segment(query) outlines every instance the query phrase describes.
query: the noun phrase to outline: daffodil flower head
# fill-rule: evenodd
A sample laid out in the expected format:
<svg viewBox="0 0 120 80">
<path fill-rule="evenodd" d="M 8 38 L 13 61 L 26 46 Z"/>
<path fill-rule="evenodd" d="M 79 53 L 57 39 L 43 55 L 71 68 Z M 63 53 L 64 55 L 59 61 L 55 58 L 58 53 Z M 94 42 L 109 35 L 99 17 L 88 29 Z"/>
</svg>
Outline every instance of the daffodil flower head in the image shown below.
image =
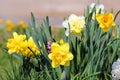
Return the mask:
<svg viewBox="0 0 120 80">
<path fill-rule="evenodd" d="M 25 23 L 25 22 L 21 20 L 22 21 L 18 21 L 20 22 L 18 23 L 20 27 L 25 28 L 29 26 Z"/>
<path fill-rule="evenodd" d="M 68 36 L 70 31 L 71 34 L 78 34 L 82 32 L 85 27 L 85 17 L 83 16 L 76 16 L 75 14 L 71 14 L 68 18 L 68 19 L 65 20 L 62 24 L 65 29 L 66 27 L 66 33 L 65 31 L 66 36 Z"/>
<path fill-rule="evenodd" d="M 104 5 L 102 4 L 98 4 L 92 3 L 90 6 L 91 10 L 92 9 L 96 6 L 97 7 L 95 8 L 100 10 L 101 8 L 101 11 L 104 11 Z"/>
<path fill-rule="evenodd" d="M 12 25 L 14 23 L 10 20 L 6 20 L 6 24 L 8 25 Z"/>
<path fill-rule="evenodd" d="M 19 54 L 23 56 L 30 57 L 35 57 L 35 55 L 40 55 L 40 52 L 34 42 L 32 37 L 30 37 L 27 41 L 26 36 L 27 35 L 19 35 L 15 32 L 13 32 L 13 38 L 8 39 L 7 43 L 8 53 L 10 54 L 15 53 Z"/>
<path fill-rule="evenodd" d="M 102 14 L 103 13 L 105 12 L 104 9 L 104 5 L 102 4 L 98 4 L 92 3 L 90 6 L 90 13 L 95 6 L 96 10 L 93 14 L 92 19 L 95 19 L 95 17 L 99 12 L 100 9 Z"/>
<path fill-rule="evenodd" d="M 32 37 L 29 38 L 27 42 L 27 46 L 24 53 L 23 54 L 24 56 L 27 56 L 27 57 L 35 57 L 35 55 L 40 55 L 40 52 L 39 50 L 35 44 Z M 30 50 L 30 49 L 32 49 Z M 31 51 L 31 50 L 33 50 Z M 32 51 L 34 51 L 32 52 Z M 29 47 L 29 48 L 28 48 Z M 34 53 L 33 53 L 34 52 Z"/>
<path fill-rule="evenodd" d="M 0 18 L 0 24 L 2 24 L 3 20 L 4 19 Z"/>
<path fill-rule="evenodd" d="M 13 32 L 13 38 L 8 39 L 7 43 L 8 51 L 11 55 L 13 53 L 17 52 L 15 53 L 20 53 L 24 51 L 23 46 L 25 46 L 25 43 L 24 42 L 26 38 L 26 35 L 19 35 L 15 32 Z"/>
<path fill-rule="evenodd" d="M 101 27 L 103 31 L 106 32 L 110 29 L 111 26 L 115 26 L 116 25 L 114 21 L 114 17 L 112 13 L 107 13 L 103 14 L 98 14 L 96 17 L 97 20 L 100 25 L 100 29 Z"/>
<path fill-rule="evenodd" d="M 13 30 L 14 28 L 14 26 L 13 25 L 9 25 L 8 27 L 7 25 L 7 31 L 9 31 L 9 32 Z"/>
<path fill-rule="evenodd" d="M 61 65 L 68 66 L 70 65 L 70 60 L 74 59 L 73 58 L 73 54 L 69 51 L 69 44 L 64 42 L 63 40 L 60 40 L 60 44 L 56 43 L 58 42 L 53 42 L 51 45 L 51 52 L 48 56 L 51 61 L 52 59 L 52 67 L 55 68 Z"/>
<path fill-rule="evenodd" d="M 12 31 L 14 29 L 15 25 L 11 20 L 6 20 L 7 30 L 8 31 Z"/>
</svg>

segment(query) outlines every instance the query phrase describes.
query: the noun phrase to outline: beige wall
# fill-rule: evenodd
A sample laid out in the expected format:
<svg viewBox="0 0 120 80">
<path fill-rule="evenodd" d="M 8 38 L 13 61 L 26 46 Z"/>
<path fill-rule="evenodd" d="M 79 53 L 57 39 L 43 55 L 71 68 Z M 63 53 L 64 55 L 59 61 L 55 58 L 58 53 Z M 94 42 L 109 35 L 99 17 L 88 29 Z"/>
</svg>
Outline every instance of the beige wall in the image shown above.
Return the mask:
<svg viewBox="0 0 120 80">
<path fill-rule="evenodd" d="M 32 11 L 36 17 L 43 17 L 48 16 L 53 17 L 53 19 L 50 21 L 53 21 L 54 24 L 54 18 L 56 19 L 57 22 L 55 22 L 56 24 L 60 24 L 62 20 L 63 19 L 60 19 L 61 18 L 65 17 L 72 13 L 73 13 L 77 14 L 82 15 L 82 13 L 83 13 L 86 6 L 91 4 L 93 2 L 97 2 L 97 0 L 0 0 L 0 17 L 8 19 L 10 18 L 13 19 L 25 19 L 30 18 L 30 12 Z M 106 10 L 110 10 L 112 7 L 115 11 L 115 12 L 119 10 L 120 8 L 120 0 L 101 0 L 101 1 L 105 6 L 105 8 Z M 59 19 L 58 22 L 56 18 L 60 18 Z"/>
<path fill-rule="evenodd" d="M 58 17 L 61 16 L 65 16 L 71 13 L 83 13 L 84 9 L 86 6 L 87 5 L 88 5 L 93 2 L 95 2 L 98 0 L 0 0 L 0 16 L 4 16 L 19 17 L 28 17 L 30 12 L 32 11 L 37 16 L 47 16 L 45 15 Z M 114 8 L 115 10 L 116 11 L 120 9 L 120 0 L 101 0 L 101 2 L 106 6 L 104 7 L 108 10 L 110 10 L 110 8 Z"/>
</svg>

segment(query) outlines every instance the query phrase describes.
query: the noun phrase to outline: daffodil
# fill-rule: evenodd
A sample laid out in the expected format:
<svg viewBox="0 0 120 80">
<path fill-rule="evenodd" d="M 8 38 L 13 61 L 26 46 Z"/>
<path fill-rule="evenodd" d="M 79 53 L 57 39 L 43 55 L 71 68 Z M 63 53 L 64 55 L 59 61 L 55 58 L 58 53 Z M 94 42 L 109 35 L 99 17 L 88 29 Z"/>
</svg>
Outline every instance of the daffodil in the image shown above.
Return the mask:
<svg viewBox="0 0 120 80">
<path fill-rule="evenodd" d="M 96 17 L 97 20 L 100 25 L 100 26 L 104 32 L 107 32 L 110 28 L 111 26 L 115 26 L 116 25 L 114 21 L 114 17 L 112 13 L 106 13 L 104 14 L 98 14 Z"/>
<path fill-rule="evenodd" d="M 59 44 L 55 42 L 52 43 L 51 47 L 51 51 L 52 51 L 48 56 L 51 61 L 52 59 L 52 67 L 55 68 L 61 65 L 68 66 L 70 65 L 70 60 L 74 59 L 73 58 L 73 55 L 72 54 L 69 50 L 69 44 L 68 43 L 64 43 L 63 39 L 61 42 L 60 40 L 60 44 Z"/>
<path fill-rule="evenodd" d="M 15 26 L 15 24 L 10 20 L 6 20 L 6 25 L 9 26 Z"/>
<path fill-rule="evenodd" d="M 26 46 L 26 43 L 24 42 L 26 38 L 26 35 L 18 35 L 15 31 L 13 34 L 13 38 L 8 39 L 7 43 L 8 51 L 10 54 L 15 53 L 15 52 L 18 53 L 22 53 L 24 50 L 24 46 Z"/>
<path fill-rule="evenodd" d="M 19 21 L 18 25 L 19 23 L 19 27 L 20 25 L 22 28 L 26 28 L 28 26 L 25 22 L 21 20 L 22 21 Z"/>
<path fill-rule="evenodd" d="M 14 23 L 10 20 L 6 20 L 6 24 L 9 25 L 13 24 Z"/>
<path fill-rule="evenodd" d="M 6 20 L 7 30 L 8 31 L 12 31 L 14 29 L 15 25 L 11 20 Z"/>
<path fill-rule="evenodd" d="M 8 40 L 7 45 L 9 54 L 15 53 L 20 54 L 27 57 L 35 57 L 35 55 L 40 55 L 40 52 L 34 42 L 32 37 L 30 37 L 27 41 L 26 39 L 26 35 L 18 35 L 15 31 L 13 34 L 13 38 L 9 39 Z"/>
<path fill-rule="evenodd" d="M 40 55 L 40 52 L 34 42 L 32 37 L 29 38 L 27 42 L 27 46 L 25 50 L 24 53 L 22 53 L 24 56 L 28 56 L 28 57 L 34 57 L 35 55 Z M 28 47 L 30 47 L 28 48 Z M 32 49 L 30 50 L 30 49 Z M 33 50 L 31 51 L 31 50 Z M 32 51 L 34 51 L 32 52 Z M 34 52 L 34 53 L 33 52 Z"/>
<path fill-rule="evenodd" d="M 96 8 L 95 12 L 93 14 L 92 19 L 95 19 L 95 17 L 99 12 L 100 9 L 102 14 L 103 13 L 105 12 L 104 9 L 104 5 L 102 4 L 98 4 L 92 3 L 90 6 L 90 13 L 94 7 Z"/>
<path fill-rule="evenodd" d="M 14 28 L 14 26 L 10 25 L 11 26 L 7 26 L 7 31 L 9 31 L 9 32 L 13 30 Z"/>
<path fill-rule="evenodd" d="M 2 20 L 4 19 L 0 18 L 0 24 L 4 21 Z"/>
<path fill-rule="evenodd" d="M 75 14 L 71 14 L 68 18 L 68 19 L 64 21 L 62 25 L 64 26 L 62 27 L 65 27 L 67 29 L 65 33 L 67 37 L 68 36 L 70 31 L 71 34 L 78 34 L 82 32 L 85 27 L 85 17 L 83 16 L 76 16 Z"/>
<path fill-rule="evenodd" d="M 98 4 L 92 3 L 90 6 L 91 10 L 92 9 L 96 6 L 96 9 L 99 10 L 101 9 L 102 12 L 104 12 L 104 5 L 102 4 Z"/>
</svg>

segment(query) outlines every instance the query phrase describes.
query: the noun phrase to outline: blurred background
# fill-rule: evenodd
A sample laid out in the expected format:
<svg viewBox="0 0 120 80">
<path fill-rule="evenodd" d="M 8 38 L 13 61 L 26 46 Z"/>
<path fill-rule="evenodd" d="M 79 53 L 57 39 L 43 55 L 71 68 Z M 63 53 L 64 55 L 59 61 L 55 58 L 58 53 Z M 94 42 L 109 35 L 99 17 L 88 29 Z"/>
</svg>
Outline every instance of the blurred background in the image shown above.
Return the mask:
<svg viewBox="0 0 120 80">
<path fill-rule="evenodd" d="M 56 26 L 60 26 L 64 18 L 73 13 L 78 15 L 82 15 L 84 13 L 84 9 L 85 9 L 87 5 L 89 5 L 94 2 L 97 3 L 98 0 L 0 0 L 0 18 L 2 18 L 6 20 L 6 19 L 10 19 L 14 21 L 25 20 L 23 21 L 29 22 L 30 20 L 30 12 L 33 12 L 35 17 L 41 20 L 44 18 L 46 17 L 44 16 L 48 16 L 50 17 L 50 21 L 51 25 Z M 114 13 L 116 13 L 120 8 L 120 0 L 100 0 L 101 3 L 104 4 L 105 8 L 105 10 L 110 11 L 112 7 L 114 9 Z"/>
</svg>

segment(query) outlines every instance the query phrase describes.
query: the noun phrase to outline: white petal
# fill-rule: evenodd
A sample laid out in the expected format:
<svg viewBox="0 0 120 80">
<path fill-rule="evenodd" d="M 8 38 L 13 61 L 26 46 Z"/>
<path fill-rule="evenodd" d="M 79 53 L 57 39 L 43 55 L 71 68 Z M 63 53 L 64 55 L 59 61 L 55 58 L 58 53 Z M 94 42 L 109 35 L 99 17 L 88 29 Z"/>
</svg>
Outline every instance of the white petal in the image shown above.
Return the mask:
<svg viewBox="0 0 120 80">
<path fill-rule="evenodd" d="M 63 27 L 68 28 L 69 24 L 68 26 L 68 20 L 65 20 L 62 24 Z"/>
<path fill-rule="evenodd" d="M 97 4 L 97 8 L 103 10 L 104 10 L 104 5 L 103 4 L 99 4 L 98 6 Z"/>
<path fill-rule="evenodd" d="M 92 8 L 94 8 L 95 4 L 96 3 L 93 3 L 89 6 Z"/>
<path fill-rule="evenodd" d="M 70 19 L 75 19 L 79 17 L 74 14 L 72 14 L 68 17 L 68 21 Z"/>
<path fill-rule="evenodd" d="M 85 17 L 83 16 L 79 16 L 79 18 L 80 20 L 85 21 Z"/>
<path fill-rule="evenodd" d="M 117 61 L 120 62 L 120 58 L 118 58 Z"/>
<path fill-rule="evenodd" d="M 65 35 L 68 36 L 69 36 L 69 30 L 68 28 L 65 32 Z"/>
<path fill-rule="evenodd" d="M 84 28 L 85 26 L 85 17 L 83 16 L 78 17 L 80 18 L 81 24 L 81 28 Z"/>
</svg>

